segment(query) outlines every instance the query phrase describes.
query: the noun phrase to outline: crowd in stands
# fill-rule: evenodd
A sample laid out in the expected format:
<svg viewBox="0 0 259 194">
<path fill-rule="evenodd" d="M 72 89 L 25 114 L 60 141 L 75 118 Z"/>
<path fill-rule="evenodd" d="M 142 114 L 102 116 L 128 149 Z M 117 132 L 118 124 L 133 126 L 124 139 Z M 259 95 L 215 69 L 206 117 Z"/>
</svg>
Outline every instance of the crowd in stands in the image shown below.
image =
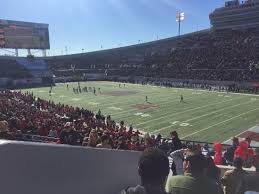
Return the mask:
<svg viewBox="0 0 259 194">
<path fill-rule="evenodd" d="M 24 67 L 19 64 L 15 59 L 1 58 L 0 59 L 1 70 L 0 73 L 0 78 L 17 78 L 15 79 L 24 78 L 31 78 L 32 76 L 28 70 Z"/>
<path fill-rule="evenodd" d="M 169 178 L 166 188 L 168 193 L 183 194 L 200 193 L 204 194 L 209 192 L 217 194 L 223 193 L 223 186 L 226 194 L 243 194 L 245 191 L 250 190 L 259 192 L 257 182 L 259 179 L 259 149 L 253 149 L 250 147 L 251 139 L 240 140 L 233 137 L 233 144 L 224 151 L 221 143 L 215 143 L 212 150 L 205 145 L 201 146 L 200 144 L 195 145 L 184 143 L 180 140 L 176 131 L 171 132 L 171 140 L 163 139 L 160 133 L 156 136 L 134 131 L 131 126 L 128 130 L 122 121 L 119 125 L 109 117 L 111 116 L 104 117 L 100 110 L 96 115 L 89 111 L 82 108 L 76 108 L 62 104 L 58 104 L 35 97 L 32 93 L 23 93 L 16 91 L 11 91 L 5 90 L 0 92 L 0 139 L 15 140 L 21 140 L 22 135 L 36 135 L 45 137 L 49 137 L 48 143 L 66 144 L 80 146 L 85 146 L 102 149 L 111 149 L 144 151 L 139 162 L 139 174 L 143 185 L 132 188 L 128 188 L 121 193 L 133 194 L 138 193 L 142 194 L 165 193 L 165 181 L 170 171 L 169 167 L 168 154 L 172 159 L 171 170 L 173 176 Z M 234 169 L 226 172 L 222 178 L 219 169 L 216 165 L 233 165 Z M 242 168 L 245 167 L 249 168 L 256 167 L 256 174 L 248 175 Z"/>
<path fill-rule="evenodd" d="M 259 29 L 247 29 L 245 30 L 227 30 L 216 32 L 205 32 L 192 34 L 177 38 L 154 42 L 151 44 L 129 47 L 122 49 L 109 50 L 104 53 L 102 52 L 98 53 L 74 56 L 59 57 L 52 59 L 48 59 L 48 62 L 53 71 L 57 73 L 59 76 L 63 74 L 67 76 L 73 74 L 70 67 L 72 62 L 76 64 L 76 68 L 79 72 L 91 74 L 95 73 L 110 76 L 127 76 L 129 77 L 140 76 L 156 78 L 166 78 L 199 80 L 222 81 L 253 81 L 259 79 L 259 48 Z"/>
<path fill-rule="evenodd" d="M 9 91 L 5 90 L 5 91 L 0 92 L 0 119 L 1 123 L 0 128 L 0 137 L 6 139 L 12 140 L 21 138 L 23 134 L 32 135 L 36 135 L 46 137 L 51 137 L 47 141 L 54 143 L 104 148 L 108 148 L 128 150 L 143 150 L 148 146 L 154 146 L 157 142 L 156 136 L 149 136 L 144 142 L 144 138 L 140 138 L 141 133 L 138 131 L 133 131 L 132 126 L 127 131 L 123 121 L 118 124 L 112 120 L 110 116 L 104 117 L 100 111 L 95 115 L 91 112 L 82 108 L 76 108 L 62 104 L 55 104 L 54 102 L 43 100 L 34 96 L 30 93 L 23 94 L 20 92 Z"/>
</svg>

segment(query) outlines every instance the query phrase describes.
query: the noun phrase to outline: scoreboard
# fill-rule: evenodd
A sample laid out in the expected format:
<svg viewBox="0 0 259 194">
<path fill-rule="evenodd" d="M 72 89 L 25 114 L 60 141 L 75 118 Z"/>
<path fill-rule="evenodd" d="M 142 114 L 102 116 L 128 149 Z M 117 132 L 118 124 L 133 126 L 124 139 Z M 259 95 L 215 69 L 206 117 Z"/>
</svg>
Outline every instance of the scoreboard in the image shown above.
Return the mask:
<svg viewBox="0 0 259 194">
<path fill-rule="evenodd" d="M 0 19 L 0 48 L 21 49 L 48 49 L 50 48 L 49 39 L 49 35 L 48 24 L 25 22 L 18 21 L 4 20 Z"/>
</svg>

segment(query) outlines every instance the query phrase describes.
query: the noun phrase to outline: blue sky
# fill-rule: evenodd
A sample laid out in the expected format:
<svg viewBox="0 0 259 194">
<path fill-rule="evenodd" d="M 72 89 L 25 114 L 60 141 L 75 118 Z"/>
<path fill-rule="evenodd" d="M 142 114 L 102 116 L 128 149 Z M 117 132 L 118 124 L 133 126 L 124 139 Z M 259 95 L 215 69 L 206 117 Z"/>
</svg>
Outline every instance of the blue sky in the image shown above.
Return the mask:
<svg viewBox="0 0 259 194">
<path fill-rule="evenodd" d="M 138 39 L 142 42 L 146 42 L 154 40 L 158 38 L 160 39 L 177 35 L 178 26 L 175 20 L 176 10 L 182 10 L 185 14 L 185 20 L 182 24 L 182 33 L 192 32 L 210 27 L 208 14 L 216 8 L 224 5 L 225 0 L 1 0 L 0 9 L 0 18 L 4 19 L 25 21 L 45 23 L 49 24 L 51 50 L 47 52 L 51 55 L 59 55 L 63 52 L 64 55 L 67 46 L 67 53 L 76 53 L 84 51 L 89 51 L 100 50 L 101 46 L 105 49 L 134 44 L 138 43 Z"/>
</svg>

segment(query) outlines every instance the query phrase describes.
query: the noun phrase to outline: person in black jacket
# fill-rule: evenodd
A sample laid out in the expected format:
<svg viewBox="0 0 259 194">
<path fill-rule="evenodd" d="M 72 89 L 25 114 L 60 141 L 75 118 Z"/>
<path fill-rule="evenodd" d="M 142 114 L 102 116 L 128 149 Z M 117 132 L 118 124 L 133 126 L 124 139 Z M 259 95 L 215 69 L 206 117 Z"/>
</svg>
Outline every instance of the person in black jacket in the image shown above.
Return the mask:
<svg viewBox="0 0 259 194">
<path fill-rule="evenodd" d="M 61 132 L 60 136 L 60 140 L 61 144 L 75 145 L 79 145 L 81 140 L 80 141 L 80 136 L 78 132 L 74 130 L 71 122 L 67 122 L 64 127 L 64 128 Z"/>
<path fill-rule="evenodd" d="M 181 141 L 178 136 L 178 133 L 175 131 L 174 131 L 170 133 L 172 140 L 172 151 L 178 150 L 183 148 L 182 145 Z"/>
<path fill-rule="evenodd" d="M 232 140 L 233 141 L 232 146 L 229 147 L 224 154 L 224 158 L 226 161 L 226 163 L 232 165 L 233 163 L 234 157 L 234 153 L 239 144 L 239 139 L 235 137 L 233 137 Z"/>
</svg>

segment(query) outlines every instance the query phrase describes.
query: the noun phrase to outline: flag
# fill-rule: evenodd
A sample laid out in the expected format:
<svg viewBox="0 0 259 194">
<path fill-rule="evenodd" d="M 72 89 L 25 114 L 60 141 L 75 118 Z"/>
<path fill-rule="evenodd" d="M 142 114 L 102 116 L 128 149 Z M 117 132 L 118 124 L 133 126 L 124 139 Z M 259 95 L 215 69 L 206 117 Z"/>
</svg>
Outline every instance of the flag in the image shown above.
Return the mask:
<svg viewBox="0 0 259 194">
<path fill-rule="evenodd" d="M 182 21 L 184 20 L 185 16 L 184 12 L 177 12 L 176 16 L 176 20 L 177 22 Z"/>
</svg>

